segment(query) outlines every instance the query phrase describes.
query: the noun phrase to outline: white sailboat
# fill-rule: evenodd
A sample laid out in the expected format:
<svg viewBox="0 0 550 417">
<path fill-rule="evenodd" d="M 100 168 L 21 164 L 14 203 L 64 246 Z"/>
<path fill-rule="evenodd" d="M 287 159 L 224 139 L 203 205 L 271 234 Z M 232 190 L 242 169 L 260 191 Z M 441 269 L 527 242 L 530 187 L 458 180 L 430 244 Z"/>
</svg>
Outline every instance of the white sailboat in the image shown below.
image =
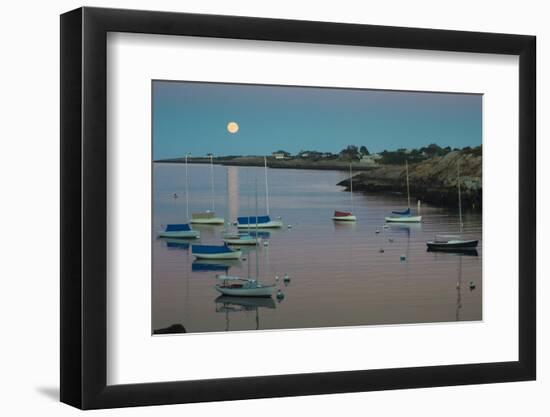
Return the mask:
<svg viewBox="0 0 550 417">
<path fill-rule="evenodd" d="M 245 228 L 255 227 L 257 226 L 262 229 L 267 228 L 281 228 L 283 224 L 282 220 L 278 219 L 273 220 L 270 216 L 269 205 L 269 194 L 267 172 L 267 159 L 264 155 L 264 166 L 266 205 L 266 215 L 260 216 L 246 216 L 237 218 L 237 227 L 242 229 Z"/>
<path fill-rule="evenodd" d="M 181 223 L 179 224 L 167 224 L 164 230 L 159 232 L 157 236 L 164 238 L 194 238 L 192 239 L 200 238 L 200 232 L 192 229 L 188 223 Z M 187 159 L 187 155 L 186 153 L 185 178 L 185 184 L 186 206 L 186 216 L 187 222 L 189 222 L 189 193 L 188 180 Z"/>
<path fill-rule="evenodd" d="M 232 232 L 229 230 L 231 226 L 231 222 L 229 212 L 229 167 L 227 170 L 227 190 L 226 194 L 227 204 L 226 217 L 227 221 L 225 222 L 224 231 L 222 236 L 223 240 L 226 244 L 233 245 L 254 245 L 258 244 L 259 240 L 258 236 L 252 236 L 249 231 L 245 232 L 236 231 Z"/>
<path fill-rule="evenodd" d="M 410 195 L 409 174 L 408 167 L 408 163 L 406 160 L 406 182 L 407 188 L 408 208 L 403 211 L 392 211 L 393 216 L 385 217 L 385 221 L 388 222 L 411 223 L 417 223 L 422 221 L 422 216 L 419 215 L 414 217 L 411 213 Z"/>
<path fill-rule="evenodd" d="M 462 218 L 461 190 L 460 171 L 460 163 L 457 164 L 457 181 L 458 195 L 459 217 L 459 235 L 451 234 L 436 235 L 433 240 L 427 242 L 428 250 L 433 251 L 467 251 L 476 250 L 478 244 L 478 240 L 472 239 L 464 239 L 462 236 L 463 223 Z"/>
<path fill-rule="evenodd" d="M 350 212 L 344 211 L 335 210 L 334 214 L 332 218 L 335 221 L 352 222 L 356 222 L 356 217 L 353 213 L 354 209 L 353 202 L 353 185 L 352 170 L 352 166 L 350 163 L 349 167 L 350 183 L 350 204 L 351 210 Z"/>
<path fill-rule="evenodd" d="M 267 285 L 263 284 L 258 281 L 259 275 L 259 269 L 258 248 L 255 252 L 256 270 L 256 279 L 237 277 L 239 276 L 231 276 L 224 274 L 217 275 L 216 278 L 223 283 L 215 285 L 215 289 L 223 295 L 242 297 L 271 297 L 276 289 L 276 285 Z M 256 185 L 256 215 L 258 210 L 257 187 Z M 256 223 L 256 233 L 258 230 L 258 226 Z"/>
<path fill-rule="evenodd" d="M 213 156 L 214 155 L 210 154 L 210 171 L 211 193 L 211 209 L 203 212 L 198 212 L 192 213 L 191 224 L 198 224 L 215 225 L 224 224 L 224 218 L 216 217 L 215 210 L 215 206 L 214 199 L 215 201 L 214 186 L 214 175 Z M 186 158 L 186 166 L 187 164 L 187 156 Z"/>
</svg>

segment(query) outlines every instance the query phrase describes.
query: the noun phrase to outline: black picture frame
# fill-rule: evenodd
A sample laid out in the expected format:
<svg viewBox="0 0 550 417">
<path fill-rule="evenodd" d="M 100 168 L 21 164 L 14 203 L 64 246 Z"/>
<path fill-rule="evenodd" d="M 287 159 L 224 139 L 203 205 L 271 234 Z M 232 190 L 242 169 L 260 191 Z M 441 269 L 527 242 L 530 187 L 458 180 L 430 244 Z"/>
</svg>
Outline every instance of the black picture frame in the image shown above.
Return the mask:
<svg viewBox="0 0 550 417">
<path fill-rule="evenodd" d="M 532 380 L 536 378 L 536 109 L 536 38 L 531 36 L 364 25 L 162 12 L 93 8 L 84 7 L 61 15 L 61 307 L 61 401 L 79 408 L 88 409 L 307 395 Z M 107 386 L 107 310 L 107 172 L 106 49 L 108 32 L 120 32 L 328 44 L 517 55 L 519 62 L 519 361 L 505 362 L 300 374 Z"/>
</svg>

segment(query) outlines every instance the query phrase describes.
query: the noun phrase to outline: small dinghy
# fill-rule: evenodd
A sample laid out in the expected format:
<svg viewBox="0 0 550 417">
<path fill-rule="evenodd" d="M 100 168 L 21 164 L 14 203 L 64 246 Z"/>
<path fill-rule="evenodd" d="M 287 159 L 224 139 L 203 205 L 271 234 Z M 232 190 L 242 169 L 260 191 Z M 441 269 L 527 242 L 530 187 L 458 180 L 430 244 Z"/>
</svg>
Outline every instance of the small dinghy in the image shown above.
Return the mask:
<svg viewBox="0 0 550 417">
<path fill-rule="evenodd" d="M 344 211 L 335 210 L 331 220 L 337 221 L 352 222 L 356 222 L 356 217 L 353 213 L 354 209 L 353 202 L 353 186 L 352 171 L 352 167 L 350 163 L 349 167 L 350 183 L 350 204 L 351 210 L 350 212 Z"/>
<path fill-rule="evenodd" d="M 222 281 L 222 283 L 215 286 L 216 290 L 222 294 L 227 296 L 246 297 L 271 297 L 276 289 L 276 285 L 265 285 L 254 279 L 241 278 L 241 277 L 225 275 L 216 275 L 217 279 Z"/>
<path fill-rule="evenodd" d="M 239 259 L 242 253 L 240 250 L 233 249 L 226 245 L 192 245 L 192 253 L 196 258 L 201 259 Z"/>
<path fill-rule="evenodd" d="M 189 224 L 170 224 L 166 225 L 165 230 L 158 233 L 158 237 L 169 238 L 199 238 L 200 234 L 198 231 L 192 230 Z"/>
</svg>

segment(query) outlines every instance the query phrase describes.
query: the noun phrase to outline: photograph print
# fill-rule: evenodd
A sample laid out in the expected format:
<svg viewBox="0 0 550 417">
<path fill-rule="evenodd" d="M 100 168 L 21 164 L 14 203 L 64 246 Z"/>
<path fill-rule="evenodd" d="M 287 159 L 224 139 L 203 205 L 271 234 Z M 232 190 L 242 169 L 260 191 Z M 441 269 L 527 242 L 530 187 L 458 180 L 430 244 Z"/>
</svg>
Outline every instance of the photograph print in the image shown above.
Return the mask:
<svg viewBox="0 0 550 417">
<path fill-rule="evenodd" d="M 152 335 L 192 333 L 295 329 L 472 321 L 482 321 L 482 95 L 471 93 L 388 90 L 152 80 Z"/>
</svg>

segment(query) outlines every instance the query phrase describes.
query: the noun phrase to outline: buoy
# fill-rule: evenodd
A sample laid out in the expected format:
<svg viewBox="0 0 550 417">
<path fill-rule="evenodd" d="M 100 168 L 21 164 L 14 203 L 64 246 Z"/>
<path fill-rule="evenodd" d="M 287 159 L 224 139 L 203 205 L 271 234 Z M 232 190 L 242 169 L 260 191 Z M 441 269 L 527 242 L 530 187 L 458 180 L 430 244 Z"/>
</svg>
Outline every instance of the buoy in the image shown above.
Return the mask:
<svg viewBox="0 0 550 417">
<path fill-rule="evenodd" d="M 279 281 L 279 277 L 277 274 L 275 277 L 276 282 L 277 281 Z"/>
<path fill-rule="evenodd" d="M 263 241 L 263 246 L 267 247 L 269 244 L 270 243 L 266 240 L 267 241 Z"/>
<path fill-rule="evenodd" d="M 375 233 L 378 234 L 380 233 L 380 230 L 378 229 L 376 229 Z"/>
<path fill-rule="evenodd" d="M 245 261 L 248 259 L 245 257 L 243 257 L 242 260 Z"/>
<path fill-rule="evenodd" d="M 277 219 L 280 220 L 283 218 L 281 216 L 277 216 Z"/>
<path fill-rule="evenodd" d="M 384 229 L 388 229 L 390 227 L 387 225 L 383 225 L 383 227 Z"/>
<path fill-rule="evenodd" d="M 471 290 L 472 290 L 476 288 L 476 286 L 474 282 L 472 280 L 469 284 L 470 291 Z"/>
<path fill-rule="evenodd" d="M 179 198 L 178 197 L 178 196 L 175 192 L 173 195 L 174 200 L 175 199 Z"/>
<path fill-rule="evenodd" d="M 290 282 L 290 278 L 288 274 L 289 273 L 285 273 L 284 278 L 284 282 Z"/>
<path fill-rule="evenodd" d="M 400 255 L 400 259 L 401 261 L 405 261 L 406 259 L 406 255 Z"/>
<path fill-rule="evenodd" d="M 290 225 L 289 223 L 287 226 L 288 229 L 291 229 L 292 227 L 291 223 Z"/>
<path fill-rule="evenodd" d="M 384 249 L 382 248 L 380 248 L 379 251 L 380 253 L 384 253 Z"/>
<path fill-rule="evenodd" d="M 283 292 L 279 289 L 277 293 L 276 298 L 279 300 L 283 300 L 285 296 Z"/>
</svg>

